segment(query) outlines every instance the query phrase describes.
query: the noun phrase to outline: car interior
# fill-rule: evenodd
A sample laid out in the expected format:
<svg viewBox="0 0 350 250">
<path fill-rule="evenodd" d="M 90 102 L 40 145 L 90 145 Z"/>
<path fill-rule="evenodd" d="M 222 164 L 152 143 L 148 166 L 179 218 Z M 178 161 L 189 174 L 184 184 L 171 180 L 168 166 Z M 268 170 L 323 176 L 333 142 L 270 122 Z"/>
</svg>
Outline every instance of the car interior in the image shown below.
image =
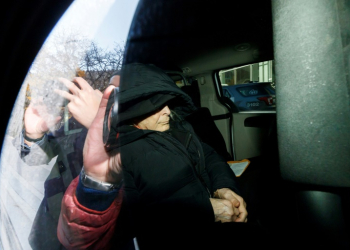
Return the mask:
<svg viewBox="0 0 350 250">
<path fill-rule="evenodd" d="M 210 145 L 227 160 L 239 161 L 247 159 L 251 162 L 246 171 L 238 178 L 247 204 L 249 222 L 258 224 L 272 235 L 281 248 L 294 247 L 320 249 L 350 249 L 350 47 L 350 2 L 345 0 L 326 1 L 322 0 L 291 1 L 271 0 L 251 1 L 163 0 L 140 0 L 134 15 L 128 35 L 124 57 L 124 64 L 138 62 L 156 65 L 165 71 L 192 99 L 199 110 L 187 118 L 201 139 Z M 39 0 L 29 1 L 18 0 L 9 2 L 2 19 L 1 26 L 2 33 L 1 50 L 5 62 L 1 68 L 3 79 L 1 95 L 3 117 L 1 121 L 1 138 L 2 143 L 18 92 L 30 66 L 46 37 L 72 1 L 55 1 Z M 276 110 L 262 111 L 240 111 L 223 93 L 219 71 L 259 63 L 273 60 L 273 72 L 276 95 Z"/>
</svg>

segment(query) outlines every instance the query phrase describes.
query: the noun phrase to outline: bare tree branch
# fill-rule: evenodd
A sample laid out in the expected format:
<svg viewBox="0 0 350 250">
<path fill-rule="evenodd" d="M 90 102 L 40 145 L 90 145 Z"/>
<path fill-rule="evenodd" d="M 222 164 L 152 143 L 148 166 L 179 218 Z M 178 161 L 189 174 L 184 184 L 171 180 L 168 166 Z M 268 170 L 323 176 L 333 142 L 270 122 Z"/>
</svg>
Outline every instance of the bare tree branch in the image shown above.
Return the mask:
<svg viewBox="0 0 350 250">
<path fill-rule="evenodd" d="M 105 89 L 108 84 L 111 77 L 113 73 L 121 68 L 122 64 L 125 46 L 123 46 L 116 44 L 112 51 L 108 51 L 101 48 L 94 42 L 91 42 L 89 49 L 85 54 L 82 61 L 80 63 L 80 69 L 85 70 L 85 79 L 90 83 L 93 88 L 101 90 Z"/>
</svg>

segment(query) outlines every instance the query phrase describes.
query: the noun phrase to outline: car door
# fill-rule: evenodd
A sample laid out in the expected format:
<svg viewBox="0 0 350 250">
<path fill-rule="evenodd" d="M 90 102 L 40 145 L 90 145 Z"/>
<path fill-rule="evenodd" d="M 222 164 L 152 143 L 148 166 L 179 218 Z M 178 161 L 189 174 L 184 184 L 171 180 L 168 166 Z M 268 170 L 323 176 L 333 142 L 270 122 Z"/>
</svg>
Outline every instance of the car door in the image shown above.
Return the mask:
<svg viewBox="0 0 350 250">
<path fill-rule="evenodd" d="M 211 98 L 203 98 L 203 105 L 214 107 L 207 100 L 215 99 L 218 106 L 226 107 L 224 113 L 215 113 L 219 118 L 221 114 L 222 121 L 216 121 L 222 131 L 227 131 L 228 136 L 226 136 L 227 144 L 231 149 L 231 153 L 236 160 L 258 157 L 263 155 L 270 150 L 272 150 L 270 143 L 272 141 L 276 138 L 275 130 L 276 122 L 276 112 L 274 108 L 269 110 L 261 110 L 259 106 L 250 106 L 249 110 L 242 109 L 240 105 L 243 102 L 245 107 L 251 101 L 260 102 L 253 94 L 246 97 L 248 101 L 241 101 L 245 96 L 238 91 L 239 87 L 247 89 L 246 84 L 238 84 L 230 91 L 237 91 L 236 95 L 241 95 L 240 98 L 233 98 L 226 88 L 225 84 L 228 82 L 233 82 L 235 79 L 238 83 L 240 78 L 231 79 L 222 75 L 219 70 L 213 79 L 216 90 L 211 92 L 212 96 Z M 259 75 L 259 71 L 257 72 L 252 72 L 251 75 Z M 259 70 L 259 67 L 253 67 L 251 68 Z M 265 76 L 272 79 L 272 73 L 270 76 Z M 226 82 L 220 82 L 224 79 Z M 203 84 L 202 86 L 203 90 L 205 87 Z M 234 71 L 232 68 L 229 72 Z M 224 72 L 228 72 L 227 68 Z M 223 84 L 225 88 L 221 88 Z"/>
</svg>

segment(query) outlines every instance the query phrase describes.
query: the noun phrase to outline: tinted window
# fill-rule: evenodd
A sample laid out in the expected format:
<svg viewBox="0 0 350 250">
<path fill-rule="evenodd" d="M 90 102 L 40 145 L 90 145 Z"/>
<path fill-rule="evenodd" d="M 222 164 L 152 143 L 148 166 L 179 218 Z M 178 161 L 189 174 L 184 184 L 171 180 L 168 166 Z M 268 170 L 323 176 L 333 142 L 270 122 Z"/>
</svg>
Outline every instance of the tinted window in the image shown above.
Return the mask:
<svg viewBox="0 0 350 250">
<path fill-rule="evenodd" d="M 224 96 L 230 98 L 231 97 L 230 93 L 226 90 L 224 90 Z"/>
<path fill-rule="evenodd" d="M 237 91 L 242 95 L 246 97 L 251 96 L 263 95 L 267 95 L 269 94 L 266 90 L 263 85 L 261 86 L 250 86 L 237 88 Z"/>
<path fill-rule="evenodd" d="M 219 77 L 221 85 L 223 89 L 223 95 L 229 98 L 229 100 L 235 104 L 239 111 L 250 111 L 275 110 L 275 86 L 273 72 L 273 61 L 265 61 L 259 63 L 251 64 L 229 69 L 219 71 Z"/>
</svg>

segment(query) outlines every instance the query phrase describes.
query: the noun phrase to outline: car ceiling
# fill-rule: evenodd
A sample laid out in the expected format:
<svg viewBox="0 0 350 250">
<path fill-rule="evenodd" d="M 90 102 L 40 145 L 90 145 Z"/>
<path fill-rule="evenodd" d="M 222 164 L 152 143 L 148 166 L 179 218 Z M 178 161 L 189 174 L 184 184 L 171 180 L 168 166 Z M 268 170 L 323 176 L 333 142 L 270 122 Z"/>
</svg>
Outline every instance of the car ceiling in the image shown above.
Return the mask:
<svg viewBox="0 0 350 250">
<path fill-rule="evenodd" d="M 227 1 L 223 0 L 211 1 L 195 0 L 191 1 L 185 0 L 141 0 L 135 14 L 128 37 L 125 59 L 126 63 L 136 62 L 147 63 L 152 63 L 166 70 L 182 71 L 187 75 L 195 75 L 215 70 L 273 59 L 272 27 L 271 0 L 255 1 Z"/>
<path fill-rule="evenodd" d="M 191 71 L 188 75 L 194 75 L 217 69 L 273 59 L 271 4 L 270 0 L 256 1 L 229 1 L 219 0 L 215 1 L 185 0 L 141 0 L 135 14 L 128 38 L 125 58 L 125 62 L 135 62 L 152 63 L 166 70 L 178 71 L 187 66 Z M 2 144 L 10 115 L 19 90 L 31 64 L 46 38 L 56 23 L 72 2 L 72 0 L 51 1 L 45 0 L 35 0 L 31 1 L 19 0 L 7 2 L 2 9 L 0 28 L 3 38 L 0 42 L 1 53 L 4 65 L 0 68 L 1 72 L 3 85 L 0 94 L 1 103 L 9 103 L 2 106 L 1 133 L 0 140 Z"/>
</svg>

